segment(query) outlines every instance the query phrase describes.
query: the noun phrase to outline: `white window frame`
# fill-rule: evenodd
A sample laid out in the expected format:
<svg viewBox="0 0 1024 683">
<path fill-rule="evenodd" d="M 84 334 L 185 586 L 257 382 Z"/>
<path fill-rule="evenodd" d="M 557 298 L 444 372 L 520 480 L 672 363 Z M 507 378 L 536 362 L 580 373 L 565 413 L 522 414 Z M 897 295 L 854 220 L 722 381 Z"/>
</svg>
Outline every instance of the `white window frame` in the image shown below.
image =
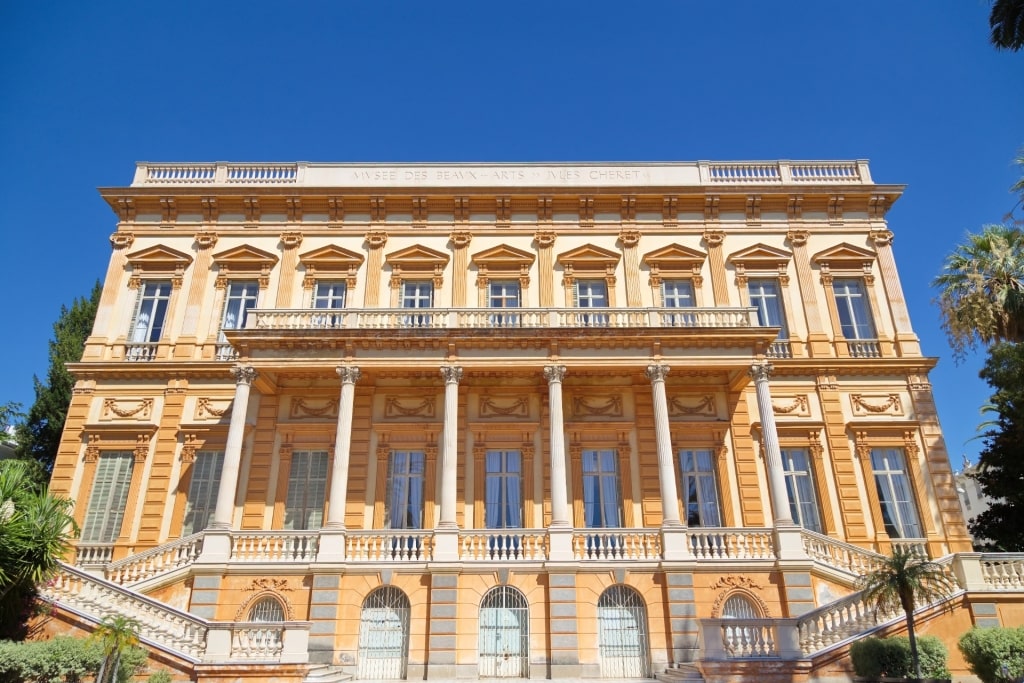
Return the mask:
<svg viewBox="0 0 1024 683">
<path fill-rule="evenodd" d="M 622 504 L 621 481 L 619 471 L 619 458 L 617 449 L 583 449 L 581 455 L 584 522 L 586 528 L 622 528 L 624 515 Z M 615 518 L 610 520 L 613 512 Z"/>
<path fill-rule="evenodd" d="M 891 538 L 912 539 L 924 538 L 924 533 L 911 479 L 907 470 L 906 451 L 902 448 L 884 447 L 871 449 L 871 463 L 885 530 Z"/>
<path fill-rule="evenodd" d="M 822 533 L 820 510 L 816 494 L 810 454 L 807 448 L 781 448 L 781 455 L 790 509 L 794 522 L 809 530 Z"/>
<path fill-rule="evenodd" d="M 130 326 L 129 339 L 131 344 L 156 343 L 162 338 L 173 288 L 170 280 L 144 280 L 140 282 L 137 300 Z"/>
<path fill-rule="evenodd" d="M 592 278 L 575 279 L 574 290 L 575 307 L 581 309 L 590 309 L 594 308 L 605 309 L 610 306 L 608 282 L 604 279 Z M 580 325 L 588 327 L 607 327 L 610 321 L 607 313 L 578 313 L 577 317 Z"/>
<path fill-rule="evenodd" d="M 385 527 L 391 529 L 404 529 L 411 530 L 424 528 L 424 517 L 425 505 L 424 488 L 426 469 L 426 459 L 425 452 L 421 450 L 394 450 L 389 453 L 388 464 L 385 515 Z"/>
<path fill-rule="evenodd" d="M 715 454 L 711 448 L 685 448 L 678 451 L 678 457 L 681 476 L 680 494 L 683 504 L 683 512 L 688 526 L 701 527 L 722 527 L 722 515 L 718 485 L 718 475 L 715 464 Z M 702 469 L 701 460 L 706 460 L 708 468 Z M 693 467 L 687 468 L 687 458 L 691 459 Z M 696 507 L 691 517 L 691 506 Z"/>
<path fill-rule="evenodd" d="M 514 449 L 505 450 L 487 449 L 485 456 L 485 488 L 484 492 L 485 502 L 485 527 L 489 529 L 515 529 L 522 528 L 523 520 L 523 501 L 522 458 L 521 451 Z"/>
<path fill-rule="evenodd" d="M 689 308 L 696 307 L 695 290 L 691 279 L 676 279 L 663 279 L 661 284 L 662 306 L 665 308 Z"/>
<path fill-rule="evenodd" d="M 220 328 L 221 332 L 221 343 L 226 343 L 227 341 L 223 334 L 224 330 L 244 329 L 249 312 L 258 306 L 260 291 L 258 280 L 229 280 L 226 286 L 224 303 L 222 311 Z M 232 302 L 239 302 L 239 308 L 237 312 L 232 312 Z M 242 287 L 241 292 L 237 294 L 233 293 L 236 287 Z M 235 320 L 228 320 L 231 315 L 237 316 Z"/>
<path fill-rule="evenodd" d="M 780 330 L 777 339 L 786 341 L 789 337 L 785 306 L 782 295 L 783 290 L 777 278 L 749 278 L 747 286 L 750 305 L 757 309 L 758 323 L 763 326 L 779 326 Z"/>
<path fill-rule="evenodd" d="M 870 302 L 864 279 L 856 277 L 834 277 L 832 287 L 839 320 L 840 329 L 845 339 L 872 340 L 877 339 L 877 333 L 872 316 Z M 847 321 L 843 322 L 845 314 Z"/>
</svg>

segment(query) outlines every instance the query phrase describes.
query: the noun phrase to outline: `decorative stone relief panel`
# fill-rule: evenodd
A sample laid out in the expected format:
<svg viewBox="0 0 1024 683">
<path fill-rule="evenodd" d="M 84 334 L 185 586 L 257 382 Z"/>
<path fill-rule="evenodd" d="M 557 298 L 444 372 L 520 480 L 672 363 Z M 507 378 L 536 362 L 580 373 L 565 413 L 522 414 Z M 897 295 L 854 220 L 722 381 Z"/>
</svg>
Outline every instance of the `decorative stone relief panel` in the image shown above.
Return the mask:
<svg viewBox="0 0 1024 683">
<path fill-rule="evenodd" d="M 318 419 L 337 418 L 338 413 L 339 401 L 337 398 L 312 398 L 296 397 L 290 401 L 289 419 Z"/>
<path fill-rule="evenodd" d="M 221 418 L 230 413 L 230 407 L 233 399 L 229 398 L 198 397 L 196 404 L 194 420 L 216 420 Z"/>
<path fill-rule="evenodd" d="M 437 410 L 436 397 L 432 395 L 419 397 L 407 397 L 389 396 L 385 397 L 384 418 L 397 419 L 414 417 L 423 418 L 435 418 Z"/>
<path fill-rule="evenodd" d="M 810 406 L 807 394 L 783 395 L 773 397 L 772 406 L 774 414 L 779 415 L 784 415 L 792 417 L 805 417 L 810 416 Z"/>
<path fill-rule="evenodd" d="M 479 397 L 478 415 L 482 418 L 492 418 L 529 417 L 529 396 L 492 396 L 488 395 Z"/>
<path fill-rule="evenodd" d="M 106 398 L 103 402 L 101 415 L 100 419 L 104 421 L 121 420 L 148 420 L 152 414 L 154 402 L 152 398 L 138 399 L 126 399 Z"/>
<path fill-rule="evenodd" d="M 716 417 L 718 412 L 714 395 L 708 394 L 703 396 L 672 396 L 668 398 L 668 408 L 670 417 L 697 418 Z"/>
<path fill-rule="evenodd" d="M 874 416 L 885 415 L 900 416 L 904 414 L 900 394 L 891 393 L 889 394 L 850 394 L 850 400 L 854 416 Z"/>
<path fill-rule="evenodd" d="M 588 396 L 573 396 L 572 401 L 572 413 L 574 417 L 587 417 L 591 416 L 610 417 L 623 417 L 623 403 L 621 395 L 590 395 Z"/>
</svg>

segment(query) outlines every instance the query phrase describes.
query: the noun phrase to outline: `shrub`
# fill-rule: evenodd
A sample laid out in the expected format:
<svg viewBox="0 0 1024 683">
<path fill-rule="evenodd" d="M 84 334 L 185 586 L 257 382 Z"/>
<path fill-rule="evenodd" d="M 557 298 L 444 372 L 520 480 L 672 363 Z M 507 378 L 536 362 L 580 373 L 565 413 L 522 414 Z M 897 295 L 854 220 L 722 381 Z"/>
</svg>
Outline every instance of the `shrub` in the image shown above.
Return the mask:
<svg viewBox="0 0 1024 683">
<path fill-rule="evenodd" d="M 1005 680 L 1001 666 L 1006 665 L 1008 678 L 1016 680 L 1024 675 L 1024 627 L 1009 628 L 1001 627 L 974 627 L 960 638 L 958 646 L 973 673 L 984 683 L 994 683 Z"/>
<path fill-rule="evenodd" d="M 151 674 L 147 680 L 147 683 L 174 683 L 171 674 L 165 670 L 160 670 Z"/>
<path fill-rule="evenodd" d="M 0 641 L 0 679 L 5 681 L 31 683 L 78 683 L 87 677 L 91 678 L 98 670 L 104 655 L 99 646 L 85 639 L 66 637 L 57 637 L 47 641 L 16 642 Z"/>
<path fill-rule="evenodd" d="M 855 642 L 849 650 L 856 675 L 865 678 L 894 677 L 913 677 L 913 670 L 909 642 L 906 636 L 887 638 L 868 638 Z M 941 641 L 933 636 L 922 636 L 917 639 L 922 675 L 928 678 L 950 678 L 951 676 L 946 664 L 947 650 Z"/>
</svg>

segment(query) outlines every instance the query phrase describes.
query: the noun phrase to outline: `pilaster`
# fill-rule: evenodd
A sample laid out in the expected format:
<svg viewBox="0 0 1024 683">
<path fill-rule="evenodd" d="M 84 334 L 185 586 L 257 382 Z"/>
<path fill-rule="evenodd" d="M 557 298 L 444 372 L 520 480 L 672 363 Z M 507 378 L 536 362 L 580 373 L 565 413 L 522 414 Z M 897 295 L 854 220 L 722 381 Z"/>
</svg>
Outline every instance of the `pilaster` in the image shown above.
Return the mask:
<svg viewBox="0 0 1024 683">
<path fill-rule="evenodd" d="M 699 657 L 699 625 L 697 618 L 693 577 L 692 572 L 667 570 L 665 574 L 666 584 L 666 606 L 669 618 L 671 657 L 670 664 L 677 664 L 697 661 Z"/>
<path fill-rule="evenodd" d="M 452 679 L 456 678 L 457 652 L 457 621 L 459 582 L 459 575 L 454 573 L 439 573 L 435 571 L 430 576 L 430 616 L 428 620 L 426 678 L 430 680 L 445 679 Z"/>
<path fill-rule="evenodd" d="M 576 575 L 572 573 L 550 573 L 548 577 L 548 610 L 550 634 L 550 679 L 580 677 L 580 666 L 578 632 Z"/>
</svg>

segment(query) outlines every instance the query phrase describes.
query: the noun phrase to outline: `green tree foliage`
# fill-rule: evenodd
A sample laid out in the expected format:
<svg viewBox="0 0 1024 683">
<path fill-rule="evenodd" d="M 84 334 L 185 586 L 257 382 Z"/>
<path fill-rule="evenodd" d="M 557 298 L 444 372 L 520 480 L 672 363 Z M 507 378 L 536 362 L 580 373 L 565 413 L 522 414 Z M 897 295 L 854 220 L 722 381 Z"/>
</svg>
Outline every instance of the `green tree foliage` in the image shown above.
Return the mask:
<svg viewBox="0 0 1024 683">
<path fill-rule="evenodd" d="M 991 32 L 990 38 L 993 45 L 998 49 L 1007 49 L 1013 51 L 1017 51 L 1024 47 L 1024 0 L 994 0 L 992 7 L 989 20 Z"/>
<path fill-rule="evenodd" d="M 84 344 L 92 329 L 102 288 L 97 280 L 89 297 L 76 299 L 70 309 L 62 305 L 60 316 L 54 324 L 54 336 L 49 345 L 49 368 L 45 383 L 35 378 L 35 400 L 17 434 L 21 455 L 37 460 L 48 471 L 52 470 L 71 398 L 74 379 L 66 368 L 66 364 L 80 361 L 84 350 Z"/>
<path fill-rule="evenodd" d="M 139 625 L 137 621 L 120 615 L 111 615 L 104 618 L 94 632 L 92 637 L 100 644 L 103 655 L 103 660 L 96 678 L 96 683 L 117 683 L 125 678 L 125 664 L 129 663 L 126 658 L 132 650 L 137 650 Z"/>
<path fill-rule="evenodd" d="M 31 615 L 30 608 L 34 601 L 37 586 L 50 578 L 58 568 L 59 562 L 69 548 L 69 539 L 77 532 L 72 514 L 73 503 L 69 500 L 53 497 L 39 483 L 35 464 L 19 460 L 0 461 L 0 634 L 9 637 L 24 637 L 25 622 Z"/>
<path fill-rule="evenodd" d="M 980 374 L 994 391 L 990 403 L 997 418 L 985 435 L 985 446 L 980 454 L 976 477 L 985 496 L 991 499 L 989 508 L 975 517 L 971 524 L 971 531 L 976 537 L 985 538 L 987 548 L 1008 551 L 1024 551 L 1024 527 L 1021 523 L 1021 513 L 1024 509 L 1024 344 L 1003 343 L 992 347 L 985 365 Z"/>
<path fill-rule="evenodd" d="M 909 639 L 904 636 L 888 638 L 868 638 L 855 642 L 850 649 L 850 654 L 856 676 L 872 679 L 881 677 L 904 678 L 912 676 L 913 667 Z M 930 678 L 950 678 L 951 674 L 947 667 L 947 649 L 936 636 L 923 636 L 918 639 L 923 676 Z"/>
<path fill-rule="evenodd" d="M 909 644 L 914 676 L 920 679 L 922 670 L 915 630 L 914 608 L 918 601 L 932 602 L 946 597 L 950 591 L 950 584 L 942 568 L 912 550 L 902 546 L 895 546 L 891 556 L 881 559 L 872 571 L 858 578 L 858 586 L 866 603 L 886 612 L 901 608 L 906 616 Z"/>
<path fill-rule="evenodd" d="M 965 243 L 960 245 L 946 258 L 942 272 L 931 284 L 940 290 L 938 301 L 943 326 L 956 357 L 963 358 L 969 350 L 1003 341 L 1024 342 L 1024 232 L 1010 224 L 986 225 L 980 233 L 968 233 Z"/>
<path fill-rule="evenodd" d="M 99 671 L 105 658 L 102 643 L 96 639 L 59 636 L 50 640 L 19 643 L 0 640 L 0 679 L 6 683 L 91 683 L 100 679 L 94 677 Z M 138 647 L 131 647 L 123 652 L 121 669 L 116 683 L 127 683 L 145 662 L 147 658 L 146 650 Z"/>
<path fill-rule="evenodd" d="M 986 628 L 974 627 L 960 638 L 958 646 L 968 664 L 970 670 L 984 683 L 994 683 L 1010 680 L 1020 680 L 1024 675 L 1024 626 L 1015 628 Z"/>
</svg>

